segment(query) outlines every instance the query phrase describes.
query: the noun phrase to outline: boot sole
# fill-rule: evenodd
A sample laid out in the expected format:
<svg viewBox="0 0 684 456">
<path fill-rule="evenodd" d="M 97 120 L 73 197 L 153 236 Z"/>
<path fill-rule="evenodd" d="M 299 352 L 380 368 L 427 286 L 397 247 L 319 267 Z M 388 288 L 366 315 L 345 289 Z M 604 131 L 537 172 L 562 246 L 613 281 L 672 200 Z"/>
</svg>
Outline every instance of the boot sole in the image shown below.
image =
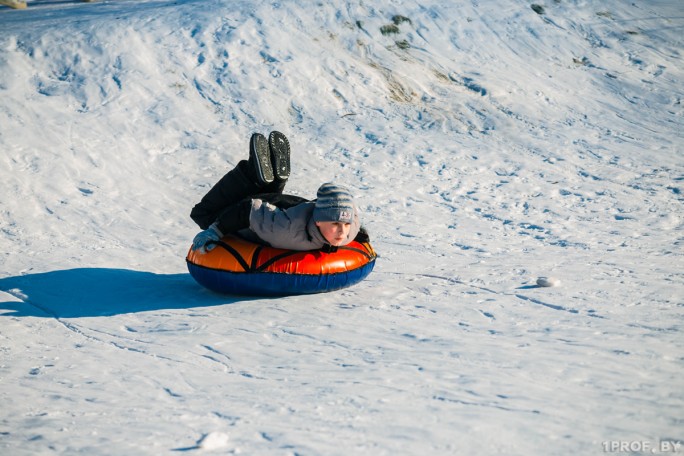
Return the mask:
<svg viewBox="0 0 684 456">
<path fill-rule="evenodd" d="M 273 169 L 276 178 L 280 180 L 287 180 L 290 175 L 290 145 L 288 140 L 285 135 L 277 131 L 272 131 L 269 136 L 268 143 L 271 154 Z"/>
<path fill-rule="evenodd" d="M 274 174 L 271 162 L 269 144 L 266 138 L 262 134 L 254 133 L 250 140 L 250 157 L 254 165 L 254 170 L 261 184 L 267 184 L 273 182 L 274 178 Z"/>
</svg>

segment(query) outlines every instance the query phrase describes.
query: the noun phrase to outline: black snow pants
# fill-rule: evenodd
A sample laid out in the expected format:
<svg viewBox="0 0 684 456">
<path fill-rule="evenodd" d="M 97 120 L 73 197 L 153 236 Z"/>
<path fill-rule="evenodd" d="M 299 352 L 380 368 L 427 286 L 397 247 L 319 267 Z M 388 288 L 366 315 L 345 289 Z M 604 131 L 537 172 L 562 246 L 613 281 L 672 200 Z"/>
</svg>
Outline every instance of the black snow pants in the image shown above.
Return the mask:
<svg viewBox="0 0 684 456">
<path fill-rule="evenodd" d="M 251 208 L 251 200 L 257 198 L 281 208 L 291 207 L 308 200 L 297 196 L 282 194 L 286 184 L 286 180 L 275 180 L 268 184 L 261 186 L 257 183 L 256 174 L 247 160 L 241 160 L 237 166 L 220 179 L 191 211 L 190 217 L 204 230 L 217 221 L 218 227 L 223 234 L 233 233 L 249 227 L 249 216 Z"/>
</svg>

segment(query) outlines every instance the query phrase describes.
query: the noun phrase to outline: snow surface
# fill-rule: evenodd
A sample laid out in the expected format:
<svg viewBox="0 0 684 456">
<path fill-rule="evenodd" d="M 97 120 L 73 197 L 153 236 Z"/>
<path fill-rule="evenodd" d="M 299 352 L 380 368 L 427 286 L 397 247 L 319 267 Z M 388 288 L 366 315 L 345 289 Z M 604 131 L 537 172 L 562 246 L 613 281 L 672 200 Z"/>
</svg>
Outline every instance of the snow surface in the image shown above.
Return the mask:
<svg viewBox="0 0 684 456">
<path fill-rule="evenodd" d="M 8 455 L 63 454 L 156 455 L 183 452 L 260 455 L 415 454 L 602 454 L 613 447 L 636 454 L 674 447 L 684 439 L 683 239 L 684 117 L 684 9 L 680 0 L 546 0 L 540 4 L 518 0 L 230 1 L 114 0 L 86 3 L 64 0 L 35 0 L 23 11 L 0 8 L 0 453 Z M 290 192 L 311 198 L 322 181 L 340 181 L 353 189 L 379 256 L 374 273 L 357 286 L 328 294 L 269 299 L 217 295 L 198 286 L 187 272 L 184 257 L 197 229 L 188 211 L 220 177 L 246 155 L 250 134 L 283 130 L 294 148 Z M 558 278 L 559 287 L 537 287 L 541 276 Z"/>
</svg>

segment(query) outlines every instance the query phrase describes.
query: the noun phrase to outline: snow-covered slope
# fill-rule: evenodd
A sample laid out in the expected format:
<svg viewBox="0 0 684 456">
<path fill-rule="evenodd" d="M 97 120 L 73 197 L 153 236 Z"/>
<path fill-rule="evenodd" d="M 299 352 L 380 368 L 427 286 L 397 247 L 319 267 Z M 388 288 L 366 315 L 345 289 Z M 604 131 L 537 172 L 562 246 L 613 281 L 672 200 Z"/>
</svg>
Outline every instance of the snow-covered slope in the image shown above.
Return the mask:
<svg viewBox="0 0 684 456">
<path fill-rule="evenodd" d="M 641 1 L 555 0 L 536 4 L 519 0 L 326 2 L 110 0 L 93 3 L 35 0 L 23 11 L 0 8 L 0 450 L 4 454 L 172 454 L 178 451 L 259 454 L 597 454 L 628 443 L 633 453 L 674 449 L 684 438 L 682 220 L 684 11 L 678 0 Z M 188 211 L 225 172 L 246 156 L 250 134 L 283 130 L 293 147 L 293 174 L 287 191 L 312 198 L 321 181 L 338 181 L 354 189 L 380 259 L 369 278 L 353 288 L 321 295 L 266 299 L 216 295 L 198 286 L 186 272 L 184 256 L 197 229 Z M 539 288 L 534 280 L 544 275 L 560 278 L 560 287 Z"/>
</svg>

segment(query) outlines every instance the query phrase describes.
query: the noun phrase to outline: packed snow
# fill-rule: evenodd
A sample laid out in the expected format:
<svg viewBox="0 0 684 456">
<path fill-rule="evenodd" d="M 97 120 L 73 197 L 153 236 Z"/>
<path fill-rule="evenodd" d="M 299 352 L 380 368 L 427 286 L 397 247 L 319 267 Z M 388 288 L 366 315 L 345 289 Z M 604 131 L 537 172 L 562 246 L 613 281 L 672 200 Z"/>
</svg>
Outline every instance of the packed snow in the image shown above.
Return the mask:
<svg viewBox="0 0 684 456">
<path fill-rule="evenodd" d="M 65 0 L 29 0 L 27 10 L 0 9 L 0 453 L 8 455 L 67 454 L 148 455 L 190 453 L 265 455 L 439 455 L 684 454 L 684 272 L 682 187 L 684 178 L 684 9 L 680 0 L 597 0 L 341 1 L 104 0 L 93 3 Z M 184 258 L 198 228 L 189 218 L 190 209 L 223 174 L 246 156 L 251 133 L 285 132 L 294 152 L 288 192 L 312 198 L 321 182 L 334 181 L 352 188 L 379 258 L 371 275 L 357 286 L 324 294 L 270 298 L 219 295 L 202 288 L 188 274 Z"/>
</svg>

